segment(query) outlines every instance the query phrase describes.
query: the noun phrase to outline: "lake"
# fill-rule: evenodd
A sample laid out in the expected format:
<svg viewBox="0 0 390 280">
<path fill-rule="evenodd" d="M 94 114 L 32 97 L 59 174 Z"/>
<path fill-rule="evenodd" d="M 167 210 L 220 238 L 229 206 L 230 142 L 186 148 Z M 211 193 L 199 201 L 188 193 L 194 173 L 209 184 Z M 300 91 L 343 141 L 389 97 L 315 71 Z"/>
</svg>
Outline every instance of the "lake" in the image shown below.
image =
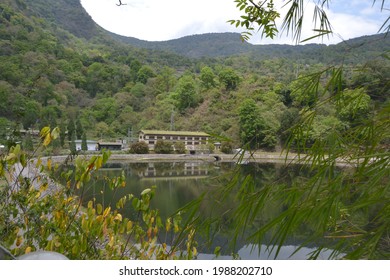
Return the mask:
<svg viewBox="0 0 390 280">
<path fill-rule="evenodd" d="M 232 259 L 232 252 L 242 259 L 275 259 L 275 250 L 270 252 L 267 246 L 271 243 L 256 244 L 247 238 L 264 223 L 282 211 L 285 206 L 283 203 L 273 203 L 258 217 L 254 223 L 250 224 L 243 234 L 238 237 L 234 245 L 231 243 L 235 228 L 229 212 L 237 203 L 236 194 L 233 190 L 226 194 L 223 202 L 219 201 L 219 196 L 224 190 L 224 186 L 228 185 L 236 178 L 245 178 L 249 175 L 254 181 L 254 191 L 260 190 L 267 184 L 289 184 L 297 177 L 306 178 L 310 176 L 309 172 L 297 165 L 284 166 L 283 164 L 269 163 L 251 163 L 239 165 L 235 163 L 219 162 L 204 162 L 200 161 L 174 162 L 140 162 L 136 163 L 112 162 L 104 166 L 99 173 L 100 178 L 89 186 L 84 199 L 89 200 L 94 198 L 105 206 L 113 205 L 123 196 L 130 193 L 137 196 L 145 189 L 156 185 L 156 194 L 152 201 L 152 207 L 159 209 L 161 217 L 165 219 L 174 213 L 180 208 L 206 193 L 204 200 L 199 209 L 200 217 L 206 219 L 220 219 L 214 232 L 212 242 L 207 242 L 208 238 L 200 233 L 198 240 L 198 259 L 212 259 L 216 257 L 213 253 L 216 246 L 222 247 L 221 254 L 218 259 Z M 321 240 L 318 244 L 311 242 L 304 245 L 297 253 L 293 254 L 311 234 L 310 229 L 303 227 L 291 236 L 287 237 L 284 245 L 278 254 L 277 259 L 307 259 L 309 254 L 319 246 L 327 248 L 332 247 L 331 240 Z M 120 176 L 123 172 L 126 177 L 126 187 L 114 191 L 110 189 L 104 179 Z M 324 249 L 318 257 L 320 259 L 327 259 L 332 251 Z M 122 214 L 133 219 L 134 212 L 127 208 Z M 265 241 L 271 240 L 271 235 L 265 234 Z"/>
</svg>

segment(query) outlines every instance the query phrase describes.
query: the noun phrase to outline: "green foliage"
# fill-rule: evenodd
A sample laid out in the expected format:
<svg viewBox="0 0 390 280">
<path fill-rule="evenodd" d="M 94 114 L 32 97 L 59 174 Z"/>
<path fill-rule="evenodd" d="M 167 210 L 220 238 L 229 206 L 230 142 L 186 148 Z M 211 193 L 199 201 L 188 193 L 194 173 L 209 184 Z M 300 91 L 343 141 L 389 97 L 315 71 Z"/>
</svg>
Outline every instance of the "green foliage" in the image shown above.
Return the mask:
<svg viewBox="0 0 390 280">
<path fill-rule="evenodd" d="M 6 142 L 7 138 L 7 133 L 11 127 L 11 124 L 9 120 L 3 117 L 0 117 L 0 143 L 2 144 Z"/>
<path fill-rule="evenodd" d="M 85 133 L 83 133 L 81 139 L 82 140 L 81 145 L 81 150 L 83 151 L 87 151 L 88 149 L 87 142 L 87 138 Z"/>
<path fill-rule="evenodd" d="M 130 44 L 124 44 L 101 32 L 83 10 L 79 1 L 52 1 L 37 0 L 29 2 L 28 10 L 22 10 L 14 0 L 0 4 L 0 124 L 10 130 L 0 130 L 0 143 L 10 147 L 19 141 L 25 145 L 30 140 L 21 138 L 20 129 L 60 125 L 60 141 L 65 139 L 65 123 L 69 120 L 68 139 L 82 135 L 74 121 L 82 123 L 84 133 L 96 138 L 124 138 L 129 128 L 169 129 L 171 122 L 180 130 L 202 130 L 232 139 L 231 147 L 251 142 L 253 148 L 274 149 L 280 139 L 285 150 L 297 152 L 300 158 L 308 157 L 303 163 L 319 173 L 309 181 L 297 181 L 288 186 L 279 186 L 274 182 L 260 190 L 250 191 L 250 179 L 244 182 L 242 192 L 238 198 L 245 202 L 237 212 L 239 222 L 262 219 L 257 213 L 275 203 L 286 208 L 284 215 L 268 223 L 253 236 L 252 243 L 260 242 L 268 228 L 277 234 L 266 236 L 280 245 L 295 226 L 314 225 L 313 243 L 316 236 L 340 233 L 335 242 L 348 252 L 347 258 L 379 258 L 386 253 L 388 182 L 388 127 L 385 117 L 389 115 L 388 108 L 390 63 L 388 59 L 389 36 L 377 35 L 353 39 L 341 44 L 328 46 L 314 44 L 294 46 L 279 45 L 252 45 L 241 42 L 236 34 L 205 34 L 162 43 L 135 41 Z M 274 24 L 278 14 L 270 1 L 255 2 L 242 0 L 236 2 L 244 17 L 233 23 L 249 28 L 248 33 L 243 33 L 244 40 L 259 28 L 262 35 L 271 37 L 277 34 Z M 282 29 L 299 42 L 304 15 L 309 12 L 302 8 L 306 1 L 286 1 L 287 12 Z M 331 31 L 324 8 L 330 1 L 314 2 L 315 35 L 327 35 Z M 342 174 L 336 166 L 341 158 L 357 166 L 350 173 Z M 48 145 L 53 136 L 47 131 L 42 137 L 42 144 Z M 62 239 L 83 248 L 85 243 Z M 35 221 L 42 222 L 35 216 L 29 220 L 28 228 Z M 45 154 L 51 154 L 53 147 L 46 147 Z M 27 201 L 35 202 L 30 196 L 21 196 Z M 245 224 L 238 224 L 236 229 L 245 229 Z M 80 163 L 77 168 L 85 170 L 89 169 Z M 74 231 L 75 236 L 87 236 Z M 137 44 L 143 44 L 141 49 L 136 48 Z M 53 224 L 45 224 L 49 230 Z M 83 23 L 75 27 L 74 22 Z M 171 114 L 178 110 L 182 114 Z M 263 199 L 270 201 L 266 206 Z"/>
<path fill-rule="evenodd" d="M 273 38 L 279 33 L 275 20 L 281 16 L 274 6 L 273 0 L 268 0 L 260 2 L 257 5 L 254 1 L 248 0 L 235 0 L 239 9 L 244 12 L 244 13 L 239 20 L 230 20 L 229 22 L 237 27 L 245 27 L 246 31 L 242 32 L 242 40 L 249 40 L 253 33 L 253 31 L 257 32 L 260 31 L 262 36 Z M 288 1 L 284 6 L 287 10 L 287 14 L 283 20 L 281 30 L 286 32 L 288 34 L 292 33 L 293 36 L 297 43 L 301 41 L 301 33 L 305 11 L 304 6 L 304 1 L 298 0 Z M 309 38 L 305 38 L 302 42 L 308 41 L 314 38 L 332 34 L 332 28 L 324 8 L 328 5 L 329 1 L 325 0 L 318 3 L 314 3 L 313 20 L 314 24 L 313 29 L 315 35 Z"/>
<path fill-rule="evenodd" d="M 224 68 L 218 73 L 220 83 L 224 85 L 226 90 L 235 90 L 237 87 L 240 81 L 240 78 L 234 70 L 235 69 L 229 68 Z"/>
<path fill-rule="evenodd" d="M 353 90 L 347 89 L 340 94 L 340 98 L 336 101 L 338 108 L 338 113 L 341 119 L 347 121 L 352 122 L 365 119 L 368 115 L 370 107 L 370 103 L 371 99 L 369 95 L 366 94 L 364 88 L 358 88 Z"/>
<path fill-rule="evenodd" d="M 275 21 L 280 15 L 274 8 L 273 0 L 260 2 L 257 4 L 252 1 L 244 0 L 235 0 L 240 11 L 244 11 L 244 15 L 242 15 L 240 20 L 230 20 L 229 22 L 237 27 L 245 27 L 246 31 L 241 34 L 243 40 L 248 40 L 252 34 L 251 32 L 258 28 L 257 32 L 261 30 L 261 35 L 267 37 L 274 38 L 278 31 Z"/>
<path fill-rule="evenodd" d="M 201 86 L 205 89 L 207 90 L 216 86 L 215 77 L 215 75 L 213 71 L 210 67 L 206 66 L 202 68 L 200 74 Z"/>
<path fill-rule="evenodd" d="M 147 143 L 142 141 L 134 143 L 133 143 L 130 148 L 130 153 L 137 154 L 148 154 L 149 152 L 149 148 Z"/>
<path fill-rule="evenodd" d="M 290 95 L 293 101 L 296 106 L 307 107 L 311 107 L 317 102 L 320 91 L 319 75 L 312 75 L 308 76 L 302 76 L 298 79 L 293 81 L 290 85 L 291 93 Z"/>
<path fill-rule="evenodd" d="M 283 136 L 288 154 L 292 151 L 292 146 L 298 153 L 299 162 L 305 168 L 310 168 L 312 175 L 306 180 L 296 178 L 287 184 L 280 185 L 274 181 L 260 189 L 255 188 L 254 177 L 237 174 L 223 192 L 228 193 L 238 187 L 240 205 L 233 209 L 236 233 L 235 241 L 255 222 L 263 217 L 263 211 L 274 204 L 283 203 L 283 211 L 257 228 L 248 241 L 260 245 L 266 241 L 272 244 L 267 248 L 277 256 L 288 238 L 297 228 L 306 227 L 313 233 L 306 243 L 316 242 L 325 237 L 335 241 L 330 258 L 363 259 L 386 259 L 390 258 L 388 237 L 390 232 L 389 201 L 389 159 L 390 123 L 388 118 L 390 110 L 388 100 L 379 106 L 374 114 L 370 114 L 370 97 L 358 82 L 354 85 L 354 89 L 345 89 L 347 67 L 343 65 L 321 69 L 312 70 L 290 84 L 293 105 L 302 109 L 297 116 L 296 107 L 286 110 L 281 123 L 281 131 L 288 130 L 288 136 Z M 293 33 L 294 40 L 300 40 L 303 25 L 304 1 L 287 1 L 288 11 L 283 23 L 283 28 Z M 321 1 L 315 6 L 314 21 L 316 35 L 308 39 L 329 34 L 332 30 L 324 8 L 331 1 Z M 364 84 L 364 88 L 374 88 L 378 83 L 385 86 L 380 92 L 389 92 L 388 82 L 382 74 L 378 80 L 368 78 L 369 82 Z M 267 23 L 261 21 L 262 17 L 253 13 L 253 9 L 248 9 L 244 11 L 248 17 L 244 19 L 258 24 L 260 28 L 265 28 Z M 256 105 L 253 101 L 243 103 L 242 110 L 252 114 L 256 123 Z M 320 245 L 308 258 L 317 258 L 324 248 Z M 241 123 L 244 129 L 249 121 L 244 118 Z M 247 6 L 246 1 L 238 1 L 243 9 Z M 365 77 L 358 76 L 355 81 L 364 81 Z M 250 1 L 256 9 L 262 10 Z M 284 102 L 287 106 L 291 102 Z"/>
<path fill-rule="evenodd" d="M 173 148 L 173 144 L 171 141 L 163 140 L 157 140 L 154 149 L 155 153 L 160 154 L 169 154 L 173 153 L 174 149 Z"/>
<path fill-rule="evenodd" d="M 77 139 L 82 139 L 84 132 L 84 130 L 82 125 L 80 121 L 80 118 L 77 118 L 76 121 L 76 125 L 75 123 L 76 129 L 76 135 Z"/>
<path fill-rule="evenodd" d="M 265 120 L 262 116 L 260 110 L 255 101 L 251 99 L 246 99 L 241 105 L 239 109 L 239 113 L 240 135 L 243 143 L 248 144 L 252 148 L 257 148 L 264 147 L 262 148 L 272 149 L 275 145 L 277 140 L 275 135 L 269 124 Z"/>
<path fill-rule="evenodd" d="M 230 154 L 233 153 L 233 146 L 231 142 L 227 141 L 223 141 L 221 144 L 221 152 L 226 154 Z"/>
<path fill-rule="evenodd" d="M 137 73 L 137 80 L 135 81 L 142 83 L 142 84 L 146 84 L 148 80 L 148 79 L 156 76 L 152 68 L 148 66 L 145 65 L 141 67 Z"/>
<path fill-rule="evenodd" d="M 76 136 L 76 130 L 75 126 L 74 121 L 73 119 L 69 119 L 67 127 L 68 135 L 67 133 L 68 137 L 68 140 L 71 141 L 74 134 L 75 138 Z"/>
<path fill-rule="evenodd" d="M 175 153 L 180 154 L 185 154 L 186 152 L 186 148 L 184 142 L 175 142 L 173 146 L 174 146 Z"/>
<path fill-rule="evenodd" d="M 118 111 L 118 106 L 117 101 L 113 98 L 102 98 L 97 100 L 93 107 L 92 106 L 94 116 L 97 121 L 103 121 L 109 124 L 113 122 L 115 119 L 117 115 Z"/>
<path fill-rule="evenodd" d="M 194 238 L 196 232 L 192 224 L 191 218 L 184 220 L 179 213 L 173 215 L 163 222 L 157 210 L 151 208 L 150 203 L 155 195 L 154 188 L 147 188 L 138 196 L 129 194 L 121 198 L 116 205 L 108 206 L 93 201 L 85 201 L 83 195 L 92 177 L 109 159 L 110 154 L 106 152 L 98 156 L 94 156 L 87 160 L 76 156 L 74 163 L 74 168 L 61 168 L 49 158 L 45 159 L 36 158 L 32 160 L 18 145 L 13 147 L 7 155 L 2 155 L 0 159 L 0 238 L 2 246 L 6 248 L 13 248 L 9 251 L 16 256 L 39 250 L 55 251 L 65 255 L 71 259 L 99 259 L 103 260 L 128 259 L 165 259 L 194 258 L 197 253 Z M 126 186 L 124 175 L 117 178 L 108 178 L 108 184 L 111 189 L 118 190 Z M 42 137 L 46 139 L 45 147 L 58 136 L 55 130 L 44 128 L 41 132 Z M 160 232 L 172 234 L 172 242 L 169 248 L 166 243 L 159 242 L 159 236 Z M 123 211 L 129 207 L 137 214 L 135 219 L 124 218 Z M 64 186 L 51 180 L 53 176 L 57 178 L 62 177 L 64 181 Z M 18 176 L 27 169 L 29 177 Z M 187 245 L 181 250 L 180 244 L 183 243 Z M 189 217 L 195 217 L 190 213 Z"/>
<path fill-rule="evenodd" d="M 178 108 L 180 112 L 184 112 L 186 109 L 195 107 L 199 104 L 199 99 L 197 95 L 195 82 L 191 76 L 187 75 L 184 75 L 178 82 L 178 83 L 176 91 L 177 109 Z"/>
<path fill-rule="evenodd" d="M 75 144 L 76 138 L 76 134 L 74 134 L 76 133 L 72 134 L 72 138 L 69 144 L 69 148 L 72 155 L 75 155 L 77 153 L 76 142 Z"/>
</svg>

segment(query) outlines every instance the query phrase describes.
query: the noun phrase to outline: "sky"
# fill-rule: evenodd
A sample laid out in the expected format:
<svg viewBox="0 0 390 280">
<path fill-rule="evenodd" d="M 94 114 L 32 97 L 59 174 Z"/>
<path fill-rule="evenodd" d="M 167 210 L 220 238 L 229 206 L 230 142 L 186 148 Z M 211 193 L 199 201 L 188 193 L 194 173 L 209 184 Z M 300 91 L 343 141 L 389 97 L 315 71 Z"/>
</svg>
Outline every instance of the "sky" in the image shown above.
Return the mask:
<svg viewBox="0 0 390 280">
<path fill-rule="evenodd" d="M 123 5 L 118 7 L 119 0 L 80 0 L 83 6 L 97 24 L 109 31 L 122 35 L 149 41 L 162 41 L 174 39 L 189 35 L 220 32 L 240 32 L 244 29 L 238 29 L 226 22 L 232 19 L 238 19 L 242 14 L 236 7 L 234 0 L 195 0 L 191 1 L 179 0 L 121 0 Z M 387 5 L 381 10 L 381 0 L 377 0 L 373 6 L 373 0 L 329 0 L 329 6 L 326 10 L 334 32 L 334 36 L 318 41 L 310 41 L 310 43 L 319 43 L 332 44 L 360 36 L 376 34 L 382 25 L 390 15 L 389 1 L 386 1 Z M 305 0 L 305 18 L 304 22 L 307 27 L 302 33 L 302 39 L 313 36 L 312 31 L 313 27 L 312 23 L 314 2 L 319 0 Z M 273 40 L 255 34 L 249 42 L 253 44 L 294 44 L 295 42 L 284 34 Z M 276 24 L 280 25 L 286 9 L 282 7 L 286 0 L 274 0 L 275 6 L 279 7 L 282 15 Z"/>
</svg>

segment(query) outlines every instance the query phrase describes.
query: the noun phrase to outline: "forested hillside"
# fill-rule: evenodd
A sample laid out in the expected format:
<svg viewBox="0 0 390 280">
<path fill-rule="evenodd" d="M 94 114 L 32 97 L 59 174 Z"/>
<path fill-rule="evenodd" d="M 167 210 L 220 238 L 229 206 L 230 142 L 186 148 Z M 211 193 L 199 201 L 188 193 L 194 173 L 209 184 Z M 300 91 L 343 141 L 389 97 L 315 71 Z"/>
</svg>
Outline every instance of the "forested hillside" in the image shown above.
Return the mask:
<svg viewBox="0 0 390 280">
<path fill-rule="evenodd" d="M 254 147 L 270 150 L 277 149 L 287 136 L 289 127 L 299 120 L 299 112 L 332 95 L 332 88 L 326 86 L 325 80 L 333 70 L 330 65 L 343 63 L 346 67 L 341 76 L 342 86 L 345 91 L 344 99 L 337 103 L 328 103 L 314 109 L 319 111 L 312 123 L 310 139 L 318 139 L 333 131 L 341 131 L 354 125 L 374 112 L 375 108 L 388 101 L 389 94 L 390 64 L 385 52 L 389 50 L 390 38 L 380 35 L 358 38 L 334 46 L 316 45 L 294 46 L 254 46 L 242 43 L 237 34 L 209 34 L 201 36 L 193 36 L 161 43 L 151 43 L 132 40 L 126 42 L 98 27 L 83 9 L 79 1 L 7 0 L 0 2 L 0 143 L 21 140 L 17 133 L 21 129 L 38 129 L 47 125 L 60 127 L 62 131 L 75 131 L 74 135 L 63 136 L 57 146 L 67 148 L 67 141 L 74 137 L 80 139 L 85 132 L 89 139 L 113 140 L 127 137 L 128 130 L 136 131 L 140 129 L 170 129 L 172 118 L 176 130 L 199 130 L 230 139 L 232 147 L 237 147 L 248 142 Z M 310 96 L 305 89 L 312 79 L 304 74 L 323 71 L 321 78 L 324 82 L 321 96 Z"/>
</svg>

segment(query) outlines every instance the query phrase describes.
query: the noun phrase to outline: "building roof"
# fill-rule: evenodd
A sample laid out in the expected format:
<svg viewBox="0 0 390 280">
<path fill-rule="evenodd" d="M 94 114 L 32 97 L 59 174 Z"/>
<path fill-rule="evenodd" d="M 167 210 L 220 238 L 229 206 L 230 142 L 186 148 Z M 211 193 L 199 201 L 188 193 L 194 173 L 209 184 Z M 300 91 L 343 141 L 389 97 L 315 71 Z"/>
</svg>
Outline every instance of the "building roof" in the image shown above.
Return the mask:
<svg viewBox="0 0 390 280">
<path fill-rule="evenodd" d="M 119 145 L 117 146 L 122 145 L 122 143 L 116 142 L 97 142 L 98 145 L 112 145 L 110 146 Z"/>
<path fill-rule="evenodd" d="M 210 135 L 206 133 L 202 132 L 183 131 L 171 131 L 153 130 L 141 130 L 140 133 L 142 133 L 152 135 L 160 135 L 179 136 L 198 136 L 209 137 Z"/>
</svg>

